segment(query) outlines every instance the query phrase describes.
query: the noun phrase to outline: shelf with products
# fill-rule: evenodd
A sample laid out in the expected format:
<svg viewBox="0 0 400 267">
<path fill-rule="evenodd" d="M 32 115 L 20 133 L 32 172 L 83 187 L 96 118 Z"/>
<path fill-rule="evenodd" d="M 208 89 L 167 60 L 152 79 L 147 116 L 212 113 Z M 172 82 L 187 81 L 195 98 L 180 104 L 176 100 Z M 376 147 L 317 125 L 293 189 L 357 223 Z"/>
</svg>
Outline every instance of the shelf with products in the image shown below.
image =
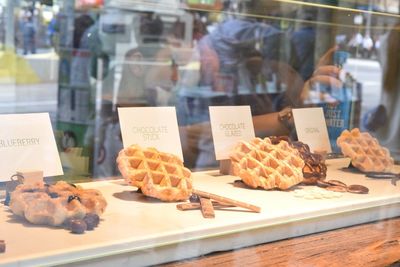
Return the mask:
<svg viewBox="0 0 400 267">
<path fill-rule="evenodd" d="M 222 210 L 215 210 L 215 219 L 204 219 L 199 210 L 181 211 L 176 208 L 177 203 L 168 203 L 145 197 L 124 181 L 117 179 L 80 184 L 84 188 L 91 188 L 99 190 L 107 200 L 108 205 L 99 225 L 94 231 L 88 231 L 81 235 L 72 234 L 64 229 L 44 226 L 33 226 L 12 215 L 7 207 L 2 206 L 0 210 L 0 219 L 4 222 L 0 230 L 0 237 L 5 240 L 7 247 L 6 252 L 0 256 L 0 265 L 14 266 L 27 265 L 51 265 L 72 263 L 76 266 L 83 265 L 96 265 L 112 264 L 119 267 L 127 264 L 142 265 L 149 265 L 203 255 L 215 251 L 227 250 L 329 230 L 372 221 L 400 216 L 400 187 L 392 185 L 389 180 L 373 179 L 366 178 L 363 174 L 344 172 L 342 168 L 348 165 L 349 159 L 327 160 L 327 180 L 336 179 L 348 184 L 361 184 L 369 188 L 369 194 L 357 194 L 343 193 L 341 197 L 325 199 L 306 199 L 296 197 L 296 189 L 311 188 L 315 186 L 299 186 L 289 191 L 274 191 L 256 190 L 236 185 L 237 176 L 222 175 L 217 171 L 192 173 L 194 188 L 249 203 L 261 207 L 261 213 L 247 212 L 237 208 Z M 38 244 L 34 241 L 46 238 L 47 242 Z M 396 165 L 394 169 L 399 172 L 400 166 Z"/>
</svg>

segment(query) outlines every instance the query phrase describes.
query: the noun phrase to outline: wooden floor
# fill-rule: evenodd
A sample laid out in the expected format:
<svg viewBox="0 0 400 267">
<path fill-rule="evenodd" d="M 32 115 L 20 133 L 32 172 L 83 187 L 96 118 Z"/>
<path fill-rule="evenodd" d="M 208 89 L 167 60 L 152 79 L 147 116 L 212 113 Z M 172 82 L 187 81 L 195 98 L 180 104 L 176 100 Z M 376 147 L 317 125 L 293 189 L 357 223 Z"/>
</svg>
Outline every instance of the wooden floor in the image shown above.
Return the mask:
<svg viewBox="0 0 400 267">
<path fill-rule="evenodd" d="M 400 218 L 397 218 L 378 222 L 365 224 L 321 233 L 264 244 L 232 251 L 220 252 L 184 261 L 171 263 L 162 265 L 166 267 L 181 266 L 296 266 L 400 266 Z"/>
</svg>

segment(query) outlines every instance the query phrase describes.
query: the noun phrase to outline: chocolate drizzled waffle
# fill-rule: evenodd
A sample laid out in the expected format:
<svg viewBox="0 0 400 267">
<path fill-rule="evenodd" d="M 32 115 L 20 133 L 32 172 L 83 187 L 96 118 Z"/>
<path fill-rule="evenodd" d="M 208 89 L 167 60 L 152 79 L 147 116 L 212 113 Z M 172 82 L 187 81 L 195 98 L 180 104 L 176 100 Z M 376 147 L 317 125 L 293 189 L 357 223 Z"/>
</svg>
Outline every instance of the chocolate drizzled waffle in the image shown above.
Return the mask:
<svg viewBox="0 0 400 267">
<path fill-rule="evenodd" d="M 286 136 L 274 136 L 270 138 L 273 144 L 278 144 L 282 141 L 289 142 L 289 144 L 299 152 L 300 156 L 304 161 L 304 166 L 302 170 L 304 179 L 303 179 L 302 183 L 309 185 L 315 185 L 318 180 L 323 180 L 326 178 L 327 168 L 321 155 L 311 152 L 308 145 L 300 141 L 292 141 Z"/>
</svg>

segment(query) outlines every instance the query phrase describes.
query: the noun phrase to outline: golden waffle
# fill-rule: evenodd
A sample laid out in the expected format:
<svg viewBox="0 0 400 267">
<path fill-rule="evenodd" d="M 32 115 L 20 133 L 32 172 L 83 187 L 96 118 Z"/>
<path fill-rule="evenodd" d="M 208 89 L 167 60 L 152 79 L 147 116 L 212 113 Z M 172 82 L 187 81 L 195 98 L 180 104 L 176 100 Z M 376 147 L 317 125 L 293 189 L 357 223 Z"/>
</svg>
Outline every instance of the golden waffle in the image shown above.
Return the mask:
<svg viewBox="0 0 400 267">
<path fill-rule="evenodd" d="M 303 181 L 303 176 L 302 169 L 304 165 L 304 161 L 300 157 L 297 150 L 291 147 L 286 141 L 282 141 L 274 146 L 269 138 L 262 139 L 256 138 L 249 142 L 242 141 L 238 143 L 235 149 L 230 156 L 232 163 L 232 173 L 242 179 L 244 183 L 250 187 L 255 188 L 260 187 L 266 189 L 280 188 L 284 190 Z"/>
<path fill-rule="evenodd" d="M 391 158 L 388 149 L 385 148 L 379 145 L 377 139 L 372 137 L 369 133 L 365 132 L 361 133 L 358 128 L 354 128 L 351 132 L 347 130 L 343 131 L 341 135 L 337 138 L 337 143 L 341 150 L 344 155 L 350 157 L 352 161 L 352 165 L 360 170 L 364 172 L 372 172 L 370 171 L 381 172 L 390 171 L 393 166 L 394 162 L 393 158 Z"/>
<path fill-rule="evenodd" d="M 161 152 L 154 148 L 142 148 L 138 145 L 133 145 L 125 149 L 121 150 L 117 158 L 118 167 L 123 177 L 128 183 L 141 189 L 143 194 L 165 201 L 178 201 L 188 199 L 192 192 L 192 186 L 191 171 L 183 166 L 183 162 L 176 156 L 168 153 Z"/>
</svg>

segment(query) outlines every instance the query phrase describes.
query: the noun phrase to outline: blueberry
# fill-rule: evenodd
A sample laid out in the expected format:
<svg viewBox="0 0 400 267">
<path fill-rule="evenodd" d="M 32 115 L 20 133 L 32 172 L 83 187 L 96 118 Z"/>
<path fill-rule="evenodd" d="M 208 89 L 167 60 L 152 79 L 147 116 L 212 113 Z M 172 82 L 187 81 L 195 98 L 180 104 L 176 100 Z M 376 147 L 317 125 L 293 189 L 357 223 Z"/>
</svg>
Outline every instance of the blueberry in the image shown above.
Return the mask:
<svg viewBox="0 0 400 267">
<path fill-rule="evenodd" d="M 74 200 L 79 200 L 77 201 L 81 202 L 81 200 L 79 196 L 74 195 L 70 195 L 68 198 L 68 203 L 69 203 Z"/>
<path fill-rule="evenodd" d="M 60 196 L 55 192 L 52 192 L 48 193 L 51 198 L 57 198 Z"/>
<path fill-rule="evenodd" d="M 87 225 L 87 230 L 93 230 L 99 223 L 100 219 L 98 215 L 96 214 L 90 213 L 86 215 L 83 220 L 84 220 Z"/>
<path fill-rule="evenodd" d="M 195 194 L 192 194 L 189 199 L 190 202 L 193 203 L 199 203 L 200 201 L 199 196 Z"/>
<path fill-rule="evenodd" d="M 76 234 L 80 234 L 84 233 L 87 229 L 87 225 L 84 220 L 78 219 L 71 219 L 69 223 L 71 232 Z"/>
</svg>

